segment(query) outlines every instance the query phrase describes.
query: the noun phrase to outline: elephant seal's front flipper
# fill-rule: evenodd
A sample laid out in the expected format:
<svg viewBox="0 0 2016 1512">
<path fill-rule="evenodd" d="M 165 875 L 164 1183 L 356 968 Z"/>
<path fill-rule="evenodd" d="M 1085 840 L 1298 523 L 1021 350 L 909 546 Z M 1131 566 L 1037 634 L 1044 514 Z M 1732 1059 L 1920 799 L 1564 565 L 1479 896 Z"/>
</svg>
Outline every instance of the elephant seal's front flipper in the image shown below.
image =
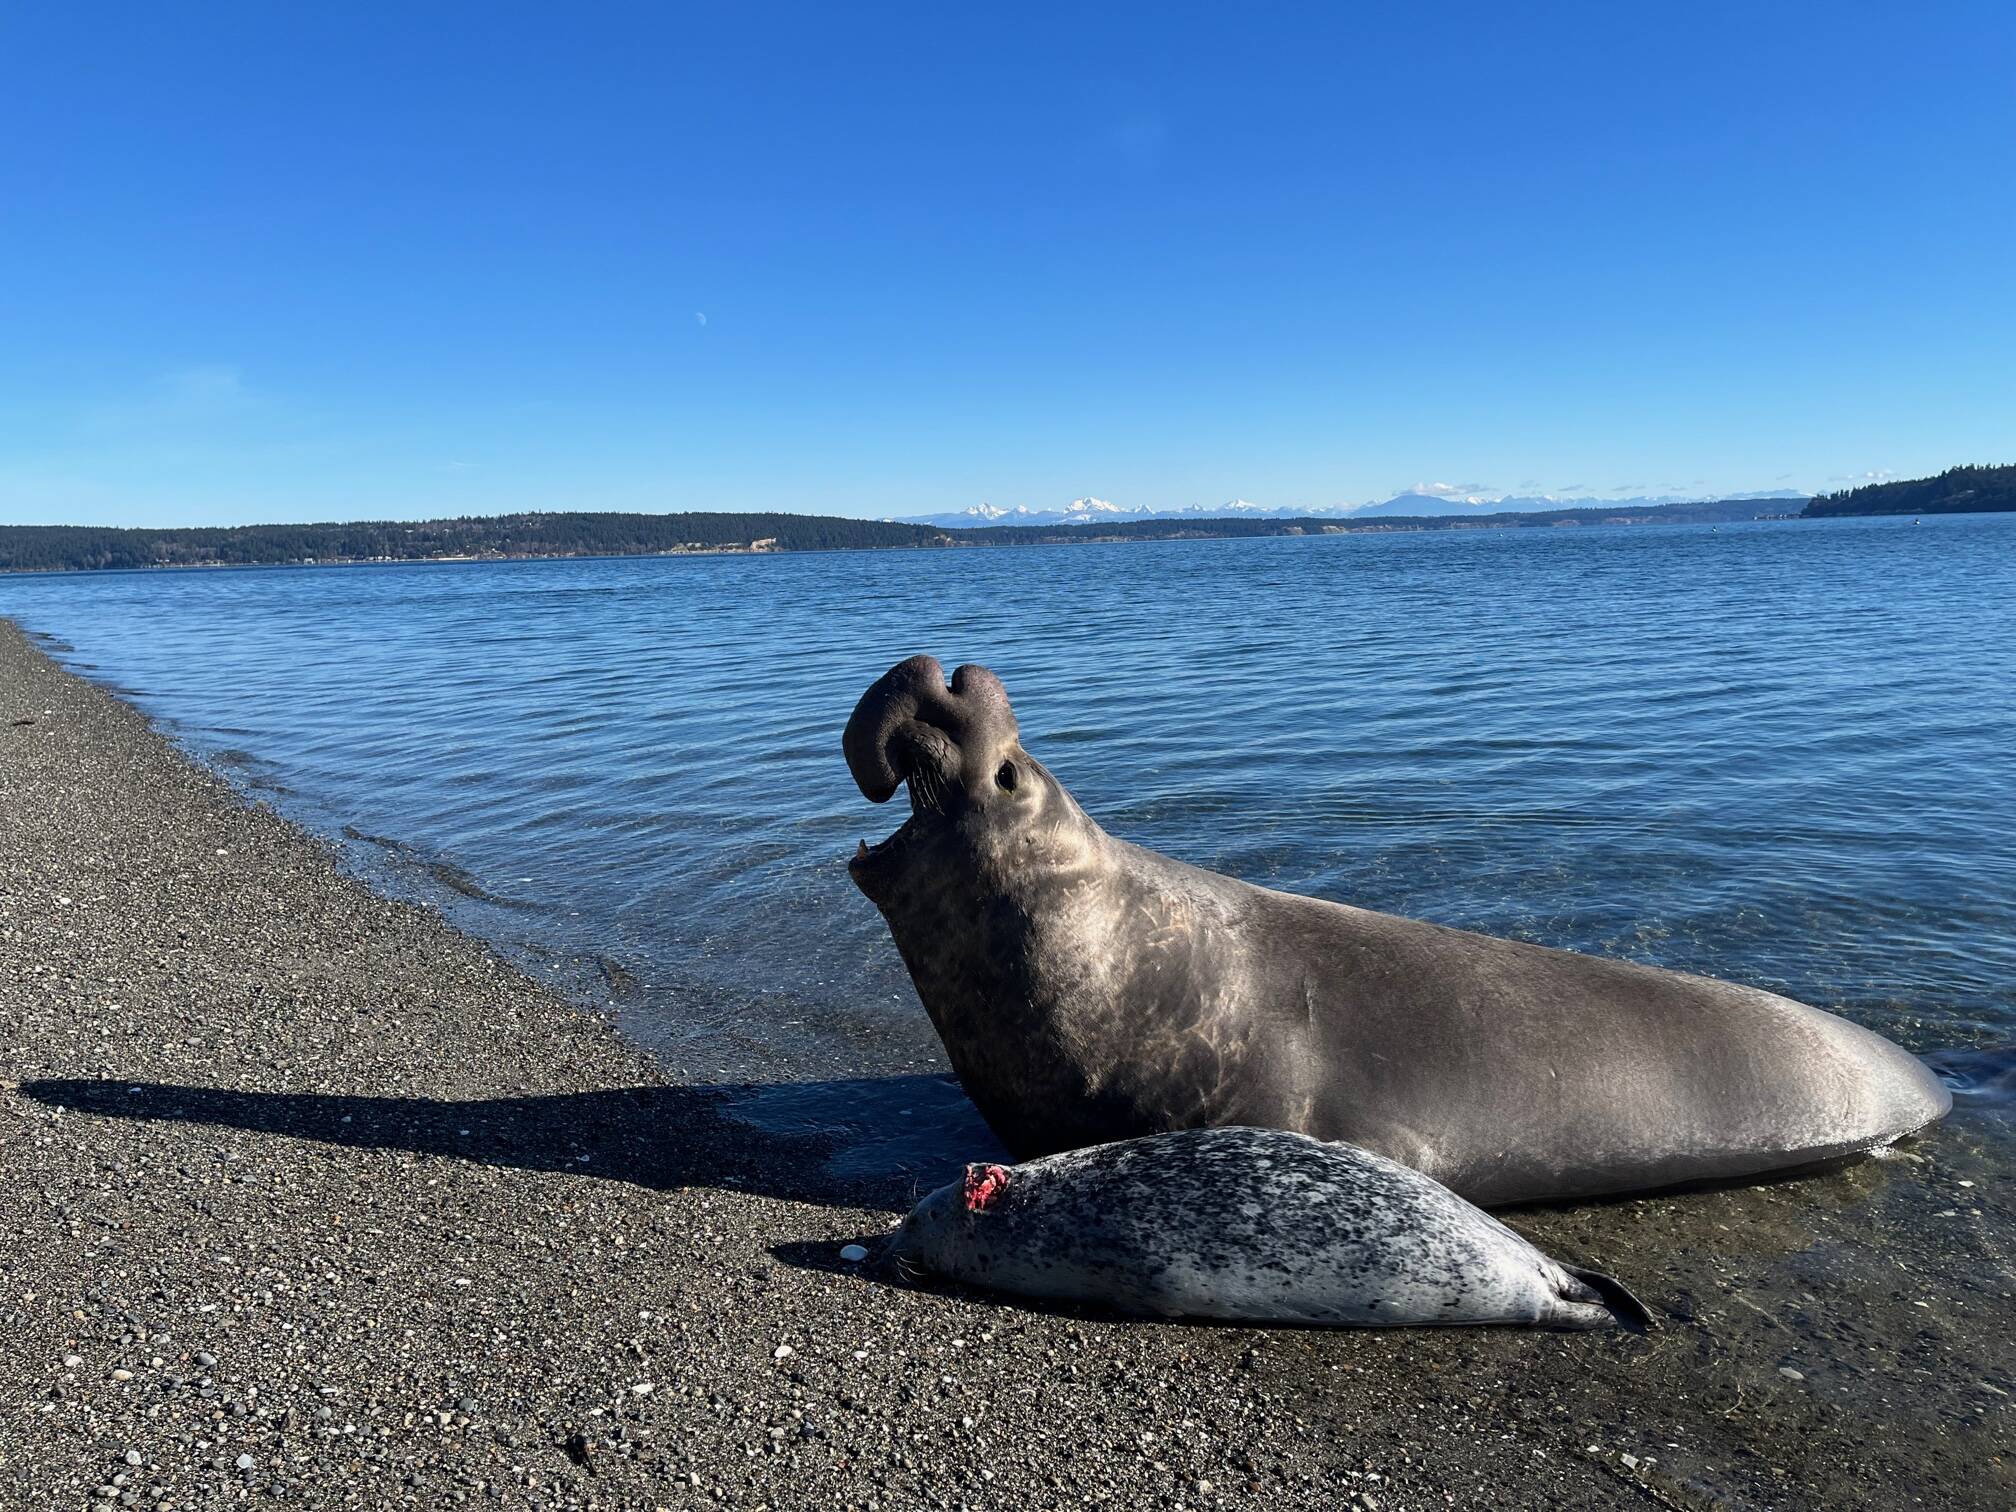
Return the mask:
<svg viewBox="0 0 2016 1512">
<path fill-rule="evenodd" d="M 907 785 L 913 813 L 893 837 L 857 852 L 849 872 L 883 914 L 965 1089 L 1009 1148 L 1022 1157 L 1178 1128 L 1253 1124 L 1348 1141 L 1411 1165 L 1487 1206 L 1733 1180 L 1790 1169 L 1887 1144 L 1944 1116 L 1952 1099 L 1924 1064 L 1876 1034 L 1807 1005 L 1749 987 L 1490 937 L 1260 888 L 1110 838 L 1024 748 L 1002 683 L 982 667 L 960 667 L 948 686 L 938 662 L 917 656 L 870 687 L 846 727 L 844 755 L 864 794 L 880 802 Z"/>
</svg>

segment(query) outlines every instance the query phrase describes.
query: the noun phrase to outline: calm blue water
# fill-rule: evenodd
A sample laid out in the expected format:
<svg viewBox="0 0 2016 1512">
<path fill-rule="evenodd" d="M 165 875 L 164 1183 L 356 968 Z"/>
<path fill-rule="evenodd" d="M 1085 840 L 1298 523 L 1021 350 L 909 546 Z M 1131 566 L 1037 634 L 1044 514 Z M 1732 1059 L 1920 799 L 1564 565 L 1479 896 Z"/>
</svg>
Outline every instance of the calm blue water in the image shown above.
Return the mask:
<svg viewBox="0 0 2016 1512">
<path fill-rule="evenodd" d="M 938 1066 L 937 1047 L 877 916 L 846 879 L 845 856 L 901 819 L 860 799 L 839 756 L 839 733 L 857 695 L 890 664 L 916 651 L 991 665 L 1008 683 L 1029 745 L 1113 832 L 1256 881 L 1458 925 L 1755 983 L 1837 1009 L 1923 1050 L 2016 1036 L 2016 516 L 1938 520 L 1488 532 L 988 550 L 0 578 L 0 611 L 75 648 L 63 656 L 132 695 L 188 744 L 323 833 L 382 837 L 348 845 L 387 884 L 428 890 L 460 920 L 561 974 L 606 959 L 630 1028 L 686 1076 L 770 1080 Z"/>
</svg>

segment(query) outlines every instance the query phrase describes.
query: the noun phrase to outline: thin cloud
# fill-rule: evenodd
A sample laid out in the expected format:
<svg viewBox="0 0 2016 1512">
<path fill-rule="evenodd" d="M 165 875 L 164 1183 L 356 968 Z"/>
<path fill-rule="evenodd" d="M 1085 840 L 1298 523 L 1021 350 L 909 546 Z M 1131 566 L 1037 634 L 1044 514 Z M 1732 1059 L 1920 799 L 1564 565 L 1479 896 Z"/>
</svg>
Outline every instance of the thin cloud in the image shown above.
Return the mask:
<svg viewBox="0 0 2016 1512">
<path fill-rule="evenodd" d="M 695 312 L 695 320 L 699 326 L 704 327 L 708 324 L 708 315 L 704 312 Z"/>
<path fill-rule="evenodd" d="M 1404 492 L 1415 494 L 1443 497 L 1464 496 L 1489 492 L 1489 485 L 1475 483 L 1417 482 Z"/>
</svg>

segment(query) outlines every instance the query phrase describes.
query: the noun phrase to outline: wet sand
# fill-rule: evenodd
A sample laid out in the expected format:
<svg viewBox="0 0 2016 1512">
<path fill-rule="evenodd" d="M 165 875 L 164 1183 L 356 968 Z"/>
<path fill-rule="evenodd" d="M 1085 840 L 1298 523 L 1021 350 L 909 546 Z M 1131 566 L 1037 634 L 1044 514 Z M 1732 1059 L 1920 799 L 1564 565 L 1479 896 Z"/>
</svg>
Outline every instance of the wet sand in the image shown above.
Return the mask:
<svg viewBox="0 0 2016 1512">
<path fill-rule="evenodd" d="M 185 760 L 129 706 L 58 669 L 0 622 L 0 1208 L 7 1236 L 0 1313 L 0 1504 L 42 1507 L 193 1507 L 276 1499 L 308 1506 L 757 1507 L 1339 1506 L 2006 1507 L 2015 1502 L 2016 1284 L 2007 1115 L 1971 1106 L 1906 1152 L 1793 1183 L 1509 1215 L 1543 1248 L 1621 1275 L 1662 1320 L 1650 1338 L 1480 1330 L 1374 1334 L 1140 1324 L 885 1286 L 839 1261 L 841 1244 L 886 1230 L 916 1181 L 856 1175 L 834 1134 L 769 1132 L 738 1115 L 752 1089 L 677 1085 L 601 1017 L 556 998 L 425 908 L 381 898 L 342 872 L 332 851 Z"/>
</svg>

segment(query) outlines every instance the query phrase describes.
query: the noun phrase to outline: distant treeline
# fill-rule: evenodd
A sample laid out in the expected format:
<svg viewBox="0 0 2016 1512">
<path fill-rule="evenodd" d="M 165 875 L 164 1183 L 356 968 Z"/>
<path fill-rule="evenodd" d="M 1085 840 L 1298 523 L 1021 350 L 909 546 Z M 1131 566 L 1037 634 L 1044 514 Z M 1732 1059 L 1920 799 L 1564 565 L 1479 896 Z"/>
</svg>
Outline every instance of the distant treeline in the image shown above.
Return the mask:
<svg viewBox="0 0 2016 1512">
<path fill-rule="evenodd" d="M 1812 499 L 1803 512 L 1806 517 L 1963 513 L 2016 511 L 2016 465 L 1992 466 L 1973 465 L 1952 468 L 1932 478 L 1873 484 Z"/>
<path fill-rule="evenodd" d="M 401 560 L 655 554 L 691 550 L 758 549 L 797 550 L 945 545 L 948 533 L 928 527 L 787 514 L 684 513 L 663 515 L 565 512 L 430 521 L 216 527 L 165 530 L 54 526 L 0 526 L 0 570 L 116 569 L 173 566 L 294 564 L 315 561 Z"/>
</svg>

